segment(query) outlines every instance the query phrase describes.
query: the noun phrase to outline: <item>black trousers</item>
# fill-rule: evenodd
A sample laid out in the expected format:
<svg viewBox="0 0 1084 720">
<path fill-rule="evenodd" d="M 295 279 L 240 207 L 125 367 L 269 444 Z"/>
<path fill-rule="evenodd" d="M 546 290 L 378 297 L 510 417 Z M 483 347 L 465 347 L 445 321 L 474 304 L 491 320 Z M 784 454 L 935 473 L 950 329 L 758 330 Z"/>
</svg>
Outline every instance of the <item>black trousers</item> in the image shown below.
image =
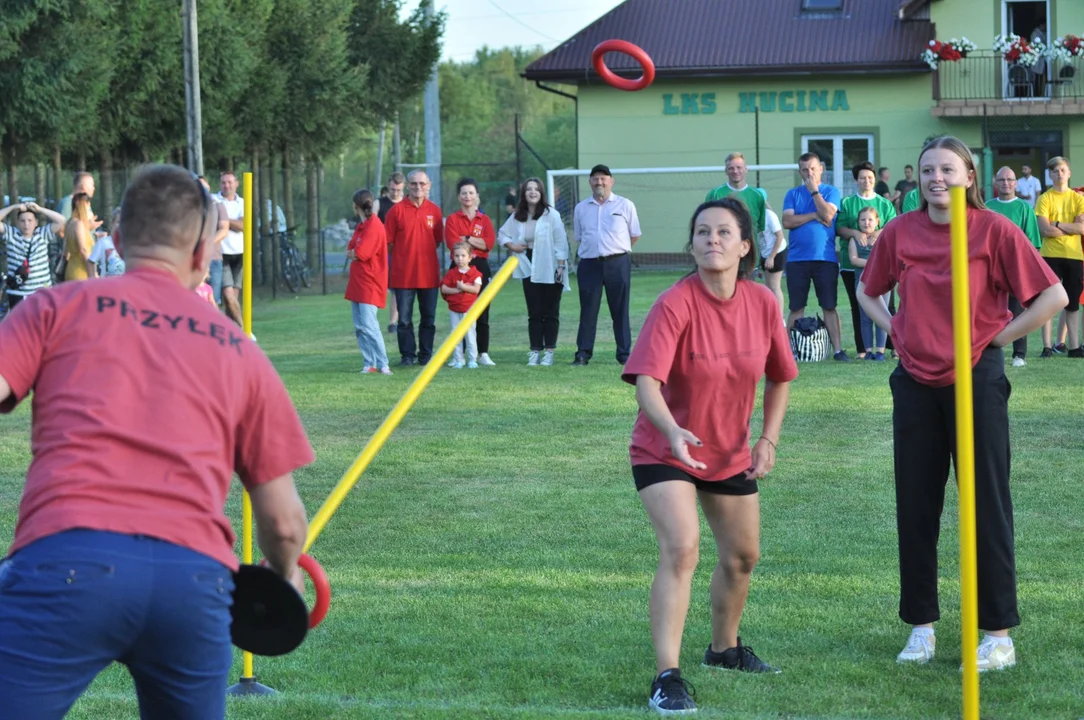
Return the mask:
<svg viewBox="0 0 1084 720">
<path fill-rule="evenodd" d="M 916 382 L 900 363 L 889 378 L 894 402 L 893 417 L 894 454 L 901 591 L 899 614 L 904 623 L 916 625 L 934 622 L 940 618 L 937 582 L 937 546 L 950 461 L 956 457 L 954 386 L 935 388 Z M 1011 386 L 1004 372 L 1004 353 L 999 347 L 985 350 L 973 371 L 976 521 L 977 525 L 978 606 L 979 627 L 984 630 L 1008 629 L 1019 624 L 1014 553 L 1013 511 L 1009 485 L 1010 463 L 1008 408 Z"/>
<path fill-rule="evenodd" d="M 426 364 L 432 355 L 435 336 L 435 319 L 437 300 L 440 293 L 439 288 L 428 288 L 424 289 L 393 289 L 399 316 L 397 327 L 397 337 L 399 350 L 402 360 L 416 360 L 422 364 Z M 415 296 L 419 302 L 421 318 L 419 326 L 417 347 L 415 343 L 413 317 Z"/>
<path fill-rule="evenodd" d="M 545 284 L 532 282 L 529 277 L 522 280 L 528 316 L 528 330 L 530 350 L 537 351 L 556 348 L 560 323 L 559 314 L 563 285 L 556 283 Z"/>
<path fill-rule="evenodd" d="M 612 320 L 616 347 L 616 357 L 619 363 L 625 363 L 631 351 L 631 331 L 629 317 L 629 305 L 631 281 L 631 253 L 626 253 L 606 258 L 581 258 L 578 267 L 578 282 L 580 305 L 580 317 L 577 338 L 577 358 L 592 359 L 597 327 L 598 315 L 604 290 Z"/>
<path fill-rule="evenodd" d="M 476 330 L 477 350 L 479 354 L 488 353 L 490 344 L 489 309 L 488 305 L 476 321 Z M 469 265 L 478 269 L 482 276 L 482 292 L 488 286 L 492 277 L 492 272 L 487 258 L 473 257 Z"/>
<path fill-rule="evenodd" d="M 854 333 L 856 352 L 865 352 L 864 345 L 861 334 L 861 324 L 860 309 L 857 298 L 857 285 L 858 273 L 852 269 L 842 269 L 840 275 L 848 295 L 851 308 L 852 324 Z M 895 297 L 893 289 L 890 299 L 889 310 L 890 314 L 895 315 Z M 886 340 L 886 351 L 894 349 L 890 333 Z"/>
<path fill-rule="evenodd" d="M 1013 342 L 1013 349 L 1012 356 L 1015 357 L 1025 358 L 1027 350 L 1027 337 L 1026 335 Z M 1014 319 L 1021 314 L 1024 310 L 1023 306 L 1015 296 L 1009 295 L 1009 308 Z"/>
</svg>

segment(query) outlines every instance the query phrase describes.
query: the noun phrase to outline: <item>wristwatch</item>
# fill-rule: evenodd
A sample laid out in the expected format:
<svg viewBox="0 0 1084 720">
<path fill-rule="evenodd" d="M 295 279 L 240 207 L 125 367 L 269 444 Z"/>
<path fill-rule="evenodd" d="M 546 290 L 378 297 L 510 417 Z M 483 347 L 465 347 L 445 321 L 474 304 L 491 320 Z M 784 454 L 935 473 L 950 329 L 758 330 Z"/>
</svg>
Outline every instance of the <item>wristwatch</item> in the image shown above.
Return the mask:
<svg viewBox="0 0 1084 720">
<path fill-rule="evenodd" d="M 812 197 L 813 196 L 818 195 L 820 194 L 819 190 L 815 190 L 810 193 Z"/>
</svg>

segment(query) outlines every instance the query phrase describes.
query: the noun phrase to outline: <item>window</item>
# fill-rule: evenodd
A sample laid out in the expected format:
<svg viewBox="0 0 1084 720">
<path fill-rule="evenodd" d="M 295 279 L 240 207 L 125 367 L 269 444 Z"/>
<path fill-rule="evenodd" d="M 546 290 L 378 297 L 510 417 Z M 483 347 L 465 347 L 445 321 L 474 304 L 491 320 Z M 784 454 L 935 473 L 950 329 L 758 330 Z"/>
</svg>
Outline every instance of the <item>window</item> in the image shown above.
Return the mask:
<svg viewBox="0 0 1084 720">
<path fill-rule="evenodd" d="M 857 193 L 857 187 L 850 169 L 856 164 L 867 161 L 874 162 L 874 138 L 872 134 L 840 134 L 836 135 L 802 135 L 802 153 L 815 152 L 821 159 L 826 168 L 821 181 L 839 188 L 842 197 Z"/>
<path fill-rule="evenodd" d="M 802 11 L 838 11 L 842 10 L 842 4 L 843 0 L 802 0 Z"/>
</svg>

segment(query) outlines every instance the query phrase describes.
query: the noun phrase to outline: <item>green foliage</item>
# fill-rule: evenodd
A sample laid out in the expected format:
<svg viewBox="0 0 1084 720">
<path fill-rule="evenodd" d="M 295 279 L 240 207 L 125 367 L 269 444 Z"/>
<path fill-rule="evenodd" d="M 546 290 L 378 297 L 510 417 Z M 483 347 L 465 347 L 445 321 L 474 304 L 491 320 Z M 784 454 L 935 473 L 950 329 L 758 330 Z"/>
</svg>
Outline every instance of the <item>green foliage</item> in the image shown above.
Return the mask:
<svg viewBox="0 0 1084 720">
<path fill-rule="evenodd" d="M 423 89 L 440 57 L 440 39 L 443 34 L 446 18 L 442 12 L 427 18 L 423 7 L 417 7 L 405 21 L 399 20 L 403 0 L 356 0 L 348 28 L 349 61 L 353 67 L 367 67 L 366 86 L 368 91 L 357 109 L 370 124 L 393 117 L 403 104 Z"/>
<path fill-rule="evenodd" d="M 4 146 L 14 148 L 21 161 L 39 161 L 50 153 L 54 145 L 85 141 L 94 135 L 98 122 L 98 107 L 107 94 L 112 70 L 109 29 L 114 20 L 113 5 L 105 0 L 63 1 L 16 3 L 10 23 L 6 5 L 0 38 L 0 126 L 7 129 Z M 5 56 L 4 45 L 13 38 L 13 27 L 18 29 L 17 52 Z"/>
</svg>

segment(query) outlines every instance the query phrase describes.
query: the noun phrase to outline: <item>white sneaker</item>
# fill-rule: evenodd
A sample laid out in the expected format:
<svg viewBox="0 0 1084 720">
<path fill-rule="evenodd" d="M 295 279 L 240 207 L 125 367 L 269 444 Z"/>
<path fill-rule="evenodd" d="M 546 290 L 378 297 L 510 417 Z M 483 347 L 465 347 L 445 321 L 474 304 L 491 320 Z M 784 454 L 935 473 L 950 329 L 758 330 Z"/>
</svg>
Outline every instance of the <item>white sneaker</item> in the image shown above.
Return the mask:
<svg viewBox="0 0 1084 720">
<path fill-rule="evenodd" d="M 907 644 L 897 657 L 897 663 L 906 663 L 911 662 L 921 664 L 931 661 L 934 657 L 936 640 L 934 634 L 920 634 L 913 631 L 910 636 Z"/>
<path fill-rule="evenodd" d="M 528 359 L 527 366 L 539 366 L 539 351 L 530 351 L 528 355 Z"/>
<path fill-rule="evenodd" d="M 540 362 L 540 365 L 545 366 L 552 366 L 554 359 L 554 353 L 551 349 L 544 352 L 544 353 Z"/>
<path fill-rule="evenodd" d="M 451 365 L 452 368 L 457 369 L 462 369 L 465 367 L 465 363 L 461 360 L 455 360 Z"/>
<path fill-rule="evenodd" d="M 1014 645 L 999 642 L 999 638 L 987 635 L 983 639 L 977 649 L 977 668 L 980 673 L 989 670 L 1000 670 L 1011 667 L 1016 664 Z"/>
<path fill-rule="evenodd" d="M 1027 365 L 1026 361 L 1020 357 L 1014 357 L 1012 360 L 1012 367 L 1023 367 Z"/>
<path fill-rule="evenodd" d="M 481 353 L 478 358 L 478 364 L 482 366 L 496 366 L 496 363 L 489 357 L 488 353 Z"/>
</svg>

